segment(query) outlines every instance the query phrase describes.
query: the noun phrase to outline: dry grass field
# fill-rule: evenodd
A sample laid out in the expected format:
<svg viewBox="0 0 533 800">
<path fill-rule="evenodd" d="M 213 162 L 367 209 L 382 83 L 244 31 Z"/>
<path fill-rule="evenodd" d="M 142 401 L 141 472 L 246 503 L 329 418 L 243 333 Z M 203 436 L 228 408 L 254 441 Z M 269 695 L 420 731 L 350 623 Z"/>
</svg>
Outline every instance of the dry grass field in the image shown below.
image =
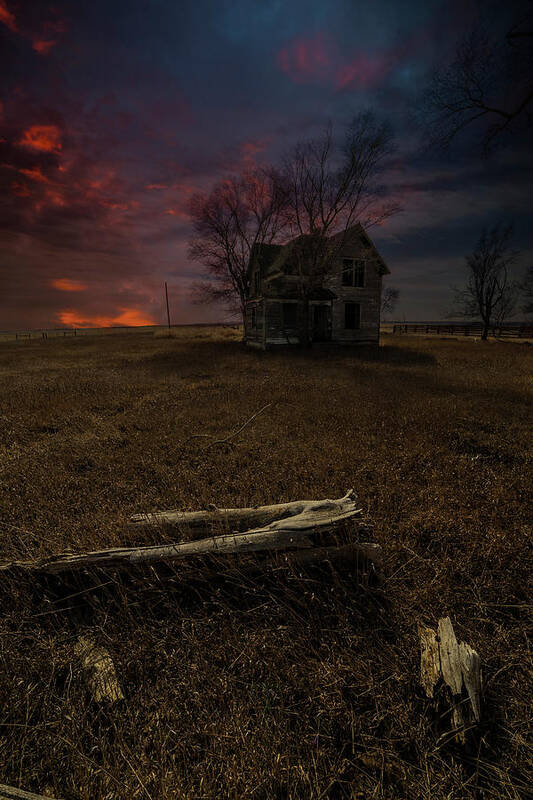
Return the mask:
<svg viewBox="0 0 533 800">
<path fill-rule="evenodd" d="M 237 341 L 238 331 L 200 329 L 165 339 L 146 334 L 3 343 L 0 347 L 0 560 L 148 542 L 154 534 L 128 531 L 126 523 L 132 513 L 175 507 L 185 510 L 340 496 L 353 486 L 385 552 L 384 582 L 344 567 L 282 568 L 253 578 L 201 564 L 136 575 L 89 574 L 60 582 L 3 575 L 0 604 L 0 781 L 65 800 L 233 798 L 322 800 L 524 798 L 533 796 L 532 713 L 531 385 L 533 346 L 511 343 L 384 338 L 380 351 L 249 352 Z M 484 683 L 483 720 L 465 747 L 449 735 L 449 717 L 428 700 L 420 687 L 418 622 L 435 623 L 450 614 L 458 636 L 481 653 Z M 79 633 L 89 634 L 111 652 L 126 700 L 112 708 L 98 707 L 89 697 L 73 647 Z M 207 439 L 190 435 L 226 436 L 267 403 L 272 404 L 231 442 L 206 449 Z"/>
</svg>

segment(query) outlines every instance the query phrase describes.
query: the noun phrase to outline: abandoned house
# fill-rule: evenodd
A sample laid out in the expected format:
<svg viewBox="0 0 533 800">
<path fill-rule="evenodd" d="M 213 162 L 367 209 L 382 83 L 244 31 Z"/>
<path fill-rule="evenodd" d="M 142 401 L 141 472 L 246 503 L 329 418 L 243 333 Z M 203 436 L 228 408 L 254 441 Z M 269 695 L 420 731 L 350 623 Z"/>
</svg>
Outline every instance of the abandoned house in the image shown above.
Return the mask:
<svg viewBox="0 0 533 800">
<path fill-rule="evenodd" d="M 379 333 L 382 278 L 389 270 L 363 227 L 358 224 L 324 241 L 328 251 L 327 266 L 318 271 L 307 267 L 305 241 L 308 237 L 300 237 L 284 245 L 262 245 L 252 249 L 248 270 L 249 288 L 245 319 L 245 341 L 248 346 L 264 349 L 275 346 L 300 344 L 307 320 L 309 340 L 313 342 L 329 342 L 341 344 L 378 343 Z"/>
</svg>

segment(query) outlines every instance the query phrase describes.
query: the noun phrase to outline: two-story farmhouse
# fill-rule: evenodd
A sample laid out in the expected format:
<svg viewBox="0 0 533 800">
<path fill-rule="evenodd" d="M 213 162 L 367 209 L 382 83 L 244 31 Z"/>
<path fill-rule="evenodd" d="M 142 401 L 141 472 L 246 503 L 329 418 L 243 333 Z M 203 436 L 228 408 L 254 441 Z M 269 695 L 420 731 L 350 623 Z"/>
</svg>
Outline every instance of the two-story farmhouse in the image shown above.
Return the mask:
<svg viewBox="0 0 533 800">
<path fill-rule="evenodd" d="M 318 283 L 314 274 L 312 284 L 306 285 L 305 264 L 300 261 L 296 264 L 295 249 L 301 238 L 283 245 L 262 245 L 252 251 L 249 266 L 249 294 L 246 306 L 245 339 L 247 345 L 263 349 L 280 345 L 299 344 L 302 337 L 302 308 L 305 302 L 307 309 L 304 316 L 309 326 L 309 339 L 314 342 L 334 342 L 339 344 L 378 343 L 379 333 L 382 278 L 389 270 L 363 227 L 358 224 L 346 231 L 330 238 L 332 258 Z"/>
</svg>

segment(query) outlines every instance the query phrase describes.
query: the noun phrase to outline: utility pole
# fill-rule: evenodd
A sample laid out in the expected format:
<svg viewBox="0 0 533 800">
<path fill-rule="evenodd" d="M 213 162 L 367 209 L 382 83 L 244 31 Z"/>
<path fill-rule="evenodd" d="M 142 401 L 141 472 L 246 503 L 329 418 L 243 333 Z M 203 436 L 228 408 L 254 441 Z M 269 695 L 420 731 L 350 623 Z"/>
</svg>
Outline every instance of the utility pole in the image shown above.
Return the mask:
<svg viewBox="0 0 533 800">
<path fill-rule="evenodd" d="M 171 327 L 170 322 L 169 303 L 168 296 L 168 292 L 167 283 L 165 280 L 165 292 L 166 298 L 167 318 L 169 332 Z"/>
</svg>

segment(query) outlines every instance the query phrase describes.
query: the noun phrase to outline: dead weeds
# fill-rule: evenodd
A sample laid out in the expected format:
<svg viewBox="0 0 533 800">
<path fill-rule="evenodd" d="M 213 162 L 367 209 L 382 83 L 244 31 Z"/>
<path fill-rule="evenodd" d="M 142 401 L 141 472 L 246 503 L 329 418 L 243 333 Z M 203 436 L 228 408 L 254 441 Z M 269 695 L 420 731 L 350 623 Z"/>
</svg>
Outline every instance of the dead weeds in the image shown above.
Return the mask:
<svg viewBox="0 0 533 800">
<path fill-rule="evenodd" d="M 154 532 L 129 532 L 125 523 L 132 513 L 176 507 L 182 509 L 276 503 L 302 497 L 340 496 L 353 485 L 386 554 L 385 582 L 379 587 L 369 575 L 326 565 L 297 570 L 278 565 L 265 573 L 245 572 L 238 563 L 216 563 L 127 576 L 99 573 L 63 582 L 32 583 L 14 578 L 3 582 L 0 624 L 0 781 L 69 800 L 116 798 L 426 798 L 523 798 L 531 796 L 531 524 L 530 348 L 483 346 L 478 343 L 386 338 L 379 351 L 256 353 L 214 334 L 201 338 L 155 338 L 139 335 L 7 343 L 0 347 L 0 559 L 35 558 L 62 551 L 151 543 Z M 451 615 L 458 635 L 481 654 L 485 686 L 484 713 L 475 751 L 458 747 L 420 687 L 417 623 Z M 90 699 L 74 649 L 79 634 L 89 635 L 111 653 L 126 699 L 110 708 L 96 706 Z M 271 406 L 235 438 L 205 452 L 205 440 L 189 438 L 196 433 L 223 440 L 269 402 Z"/>
</svg>

